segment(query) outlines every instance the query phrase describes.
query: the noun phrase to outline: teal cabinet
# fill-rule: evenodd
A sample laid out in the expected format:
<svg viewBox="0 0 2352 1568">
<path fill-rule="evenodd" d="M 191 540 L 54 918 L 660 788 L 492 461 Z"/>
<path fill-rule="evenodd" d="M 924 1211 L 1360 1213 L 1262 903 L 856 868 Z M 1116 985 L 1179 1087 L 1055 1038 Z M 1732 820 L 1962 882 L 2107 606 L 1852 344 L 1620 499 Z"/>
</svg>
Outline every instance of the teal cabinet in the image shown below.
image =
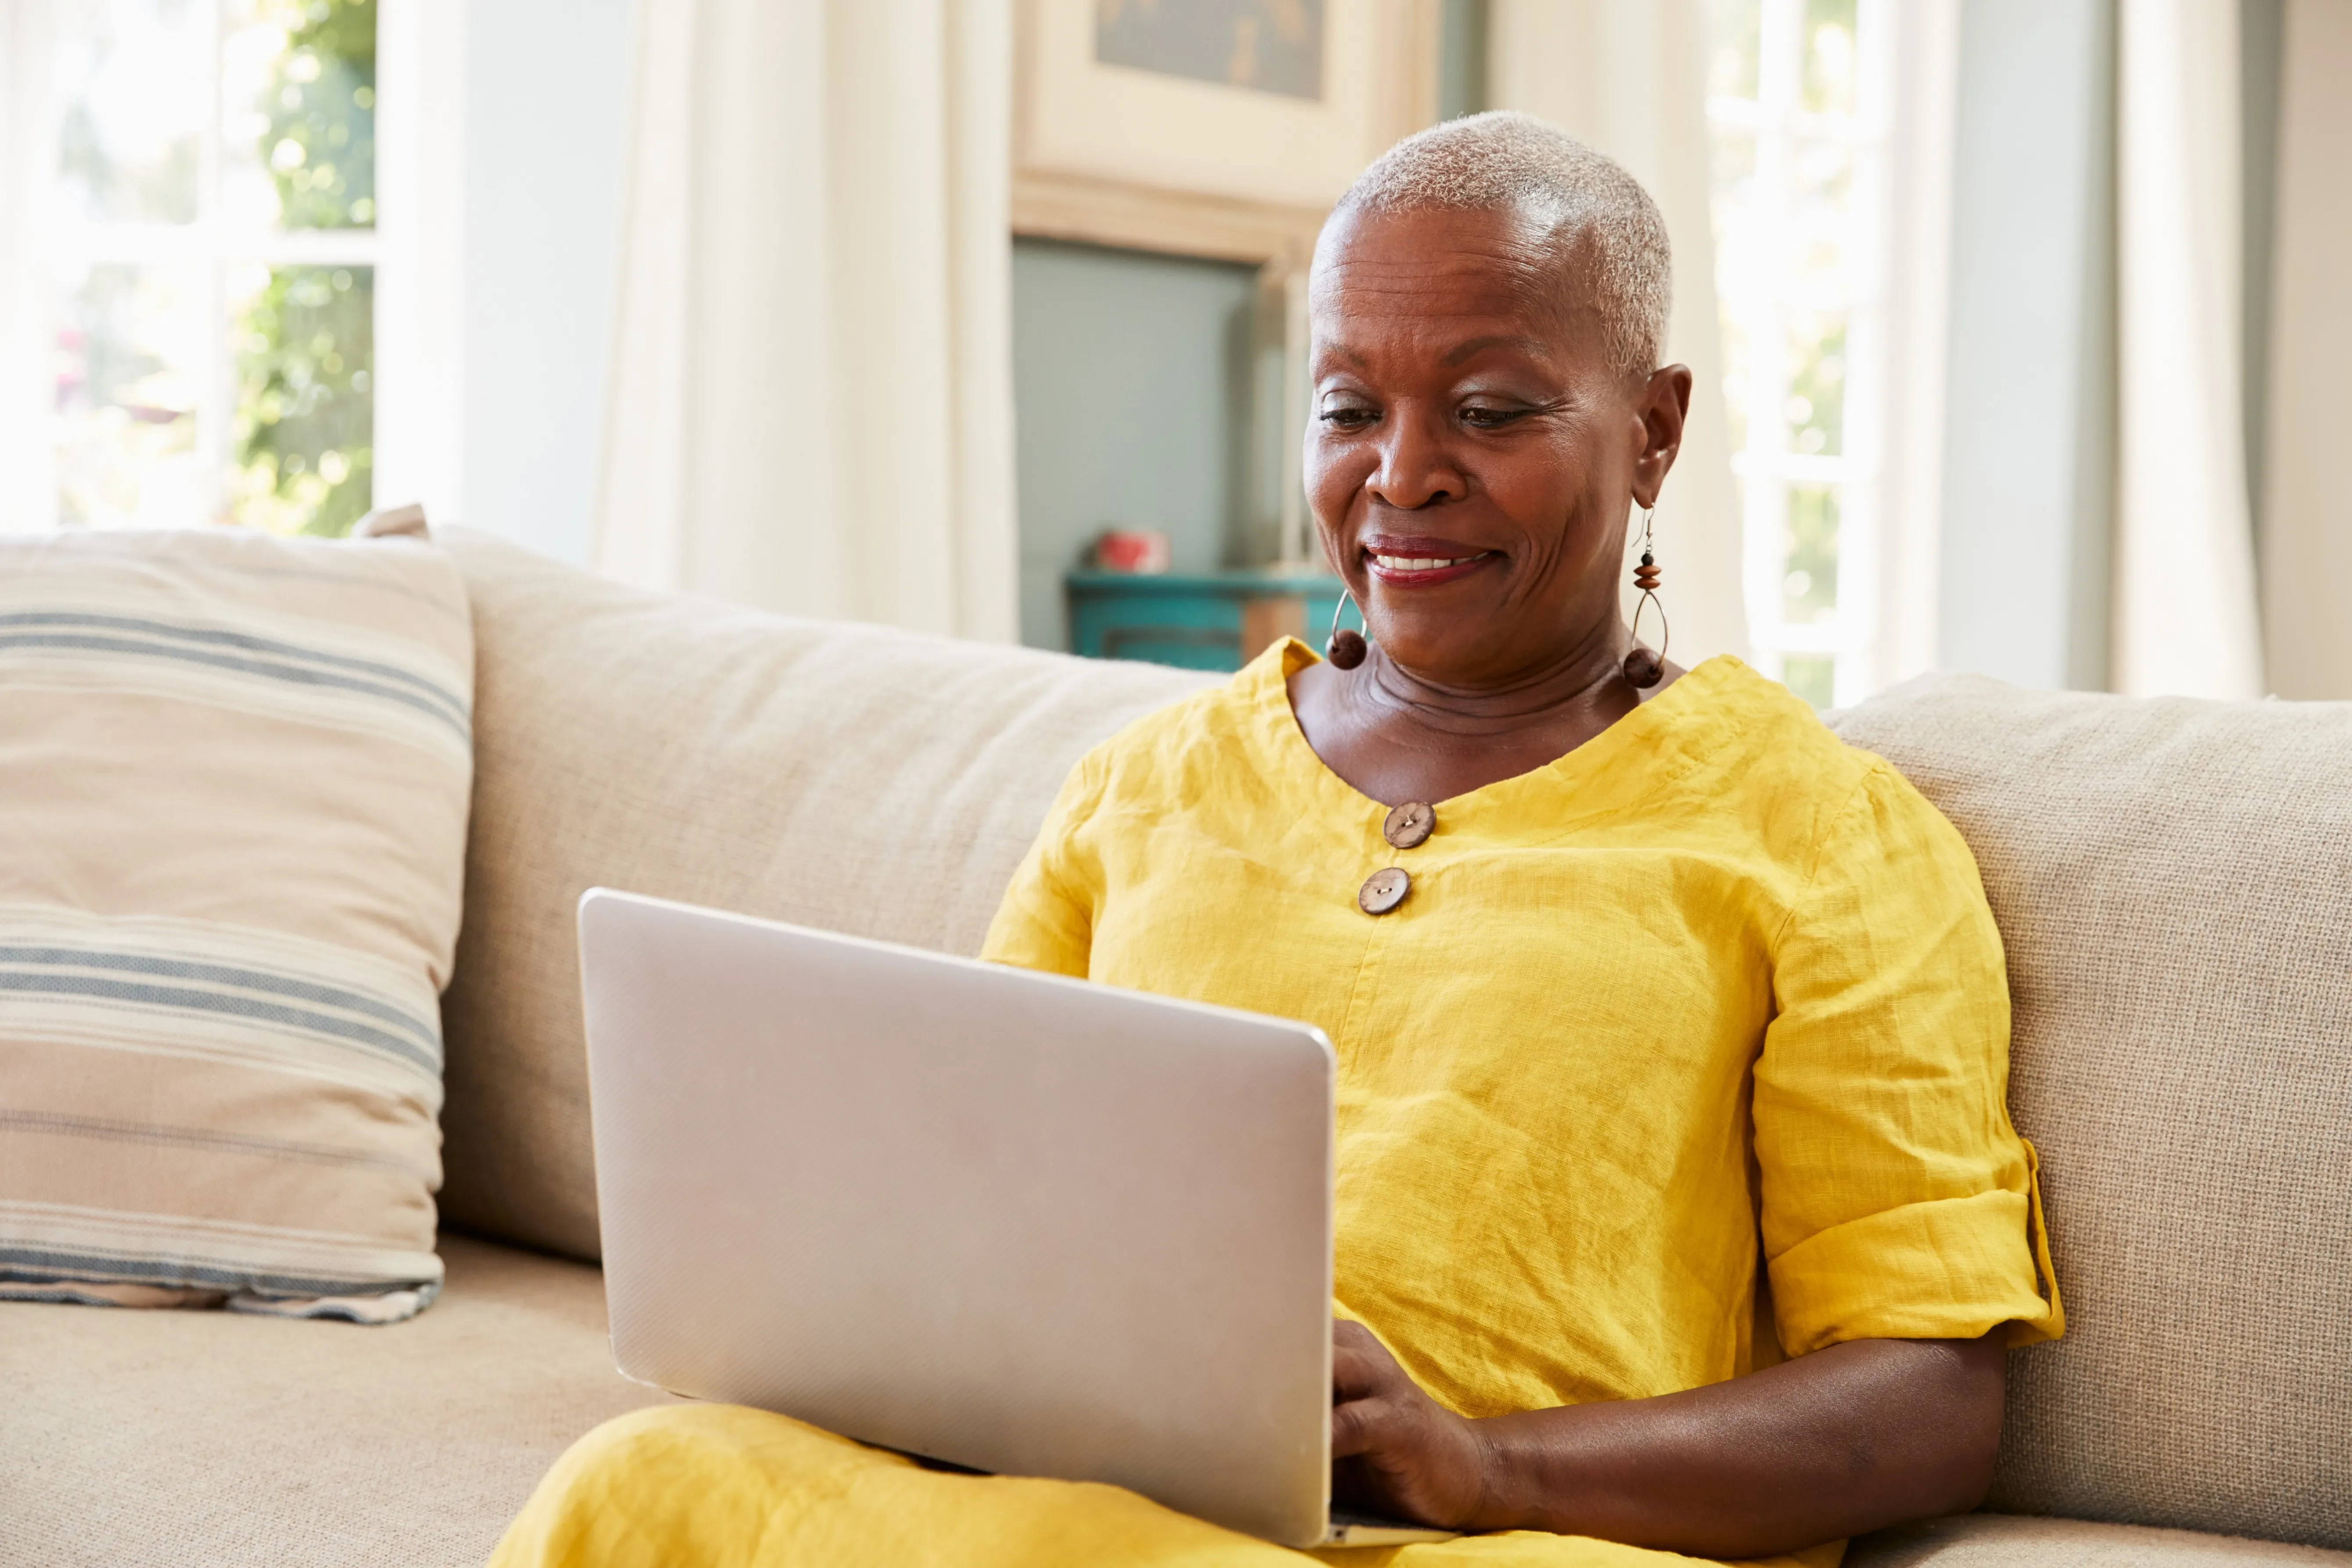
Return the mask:
<svg viewBox="0 0 2352 1568">
<path fill-rule="evenodd" d="M 1073 572 L 1066 578 L 1074 651 L 1084 656 L 1141 661 L 1212 671 L 1234 671 L 1285 635 L 1297 635 L 1318 649 L 1327 635 L 1344 585 L 1335 576 L 1244 570 L 1214 573 L 1148 575 L 1091 571 Z M 1351 612 L 1348 623 L 1360 624 Z"/>
</svg>

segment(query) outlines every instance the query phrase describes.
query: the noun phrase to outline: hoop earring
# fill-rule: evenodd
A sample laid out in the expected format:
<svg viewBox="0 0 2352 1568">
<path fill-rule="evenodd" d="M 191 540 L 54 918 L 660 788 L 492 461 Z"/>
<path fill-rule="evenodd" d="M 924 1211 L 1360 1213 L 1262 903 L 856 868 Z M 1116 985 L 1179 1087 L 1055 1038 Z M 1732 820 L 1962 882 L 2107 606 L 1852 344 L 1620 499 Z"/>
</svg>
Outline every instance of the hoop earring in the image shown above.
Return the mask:
<svg viewBox="0 0 2352 1568">
<path fill-rule="evenodd" d="M 1653 554 L 1652 507 L 1645 507 L 1641 539 L 1643 550 L 1633 579 L 1640 594 L 1631 629 L 1635 644 L 1622 661 L 1622 672 L 1629 684 L 1643 691 L 1656 685 L 1664 675 L 1664 654 L 1671 631 L 1662 603 L 1655 595 L 1662 575 Z M 1654 652 L 1640 643 L 1640 627 L 1643 610 L 1654 607 L 1660 625 L 1660 647 Z"/>
<path fill-rule="evenodd" d="M 1341 670 L 1352 670 L 1362 664 L 1368 653 L 1368 643 L 1363 635 L 1354 629 L 1339 627 L 1339 621 L 1344 606 L 1354 602 L 1351 590 L 1343 587 L 1342 600 L 1335 602 L 1332 629 L 1327 640 L 1326 658 L 1333 666 Z"/>
</svg>

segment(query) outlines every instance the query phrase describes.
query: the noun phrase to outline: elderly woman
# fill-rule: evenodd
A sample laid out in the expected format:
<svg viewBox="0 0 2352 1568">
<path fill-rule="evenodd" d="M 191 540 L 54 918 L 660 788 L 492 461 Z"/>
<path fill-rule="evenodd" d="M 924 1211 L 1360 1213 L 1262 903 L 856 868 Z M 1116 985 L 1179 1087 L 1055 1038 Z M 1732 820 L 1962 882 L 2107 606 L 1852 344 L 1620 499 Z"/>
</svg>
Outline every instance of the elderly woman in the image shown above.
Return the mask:
<svg viewBox="0 0 2352 1568">
<path fill-rule="evenodd" d="M 1360 603 L 1370 641 L 1326 664 L 1295 642 L 1097 747 L 1072 774 L 995 918 L 985 952 L 999 961 L 1317 1022 L 1339 1053 L 1335 1489 L 1356 1505 L 1477 1534 L 1362 1554 L 1402 1563 L 1633 1563 L 1685 1555 L 1834 1562 L 1841 1536 L 1973 1505 L 1986 1491 L 2001 1423 L 2003 1348 L 2061 1332 L 2028 1149 L 2004 1113 L 2008 1012 L 2001 950 L 1969 853 L 1950 826 L 1884 762 L 1839 743 L 1800 702 L 1727 656 L 1684 672 L 1634 643 L 1619 607 L 1631 509 L 1654 506 L 1679 449 L 1692 376 L 1657 362 L 1668 308 L 1668 242 L 1653 203 L 1620 168 L 1538 120 L 1486 114 L 1402 142 L 1359 180 L 1326 226 L 1311 275 L 1314 401 L 1306 470 L 1324 547 Z M 561 1463 L 508 1536 L 500 1563 L 1276 1563 L 1297 1556 L 1101 1486 L 940 1474 L 761 1412 L 706 1406 L 628 1416 L 589 1437 Z"/>
</svg>

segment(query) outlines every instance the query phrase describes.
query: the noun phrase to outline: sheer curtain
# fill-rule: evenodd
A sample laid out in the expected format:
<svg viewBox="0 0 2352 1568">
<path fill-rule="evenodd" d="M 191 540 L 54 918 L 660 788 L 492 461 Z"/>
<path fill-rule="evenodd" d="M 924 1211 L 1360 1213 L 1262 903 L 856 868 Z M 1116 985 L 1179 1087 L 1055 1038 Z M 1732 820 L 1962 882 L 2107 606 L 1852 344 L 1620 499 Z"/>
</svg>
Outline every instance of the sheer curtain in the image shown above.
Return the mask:
<svg viewBox="0 0 2352 1568">
<path fill-rule="evenodd" d="M 2242 411 L 2242 198 L 2238 9 L 2233 0 L 2124 0 L 2117 14 L 2118 434 L 2113 686 L 2124 694 L 2244 698 L 2263 692 Z"/>
<path fill-rule="evenodd" d="M 2262 562 L 2267 661 L 2270 688 L 2287 698 L 2352 699 L 2352 450 L 2345 436 L 2352 408 L 2352 297 L 2344 285 L 2352 269 L 2352 7 L 2338 0 L 2289 0 L 2285 12 L 2271 350 Z"/>
<path fill-rule="evenodd" d="M 597 508 L 594 564 L 608 575 L 645 586 L 687 588 L 793 613 L 872 621 L 1001 642 L 1018 635 L 1010 364 L 1009 219 L 1012 19 L 1008 0 L 651 0 L 641 5 L 611 393 Z"/>
<path fill-rule="evenodd" d="M 1879 176 L 1885 207 L 1880 225 L 1886 402 L 1876 420 L 1881 457 L 1875 484 L 1877 608 L 1867 689 L 1877 690 L 1927 673 L 1937 666 L 1948 416 L 1960 14 L 1959 0 L 1882 0 L 1876 16 L 1887 24 L 1879 46 L 1888 52 L 1887 145 Z"/>
<path fill-rule="evenodd" d="M 42 453 L 46 360 L 36 294 L 39 271 L 29 264 L 35 240 L 33 182 L 41 149 L 37 123 L 43 96 L 38 88 L 47 37 L 42 6 L 17 0 L 0 0 L 0 533 L 49 527 L 54 513 L 47 465 Z"/>
<path fill-rule="evenodd" d="M 1518 110 L 1551 120 L 1624 165 L 1658 201 L 1674 245 L 1674 308 L 1666 354 L 1694 371 L 1693 406 L 1685 443 L 1656 510 L 1657 555 L 1666 575 L 1660 597 L 1672 616 L 1672 658 L 1687 667 L 1717 652 L 1747 656 L 1740 517 L 1732 476 L 1716 288 L 1705 100 L 1706 31 L 1698 0 L 1660 0 L 1633 6 L 1611 0 L 1495 0 L 1489 24 L 1488 81 L 1491 107 Z"/>
<path fill-rule="evenodd" d="M 375 506 L 421 503 L 434 520 L 462 519 L 465 439 L 465 0 L 381 0 L 378 9 L 377 186 L 380 208 L 373 449 Z"/>
</svg>

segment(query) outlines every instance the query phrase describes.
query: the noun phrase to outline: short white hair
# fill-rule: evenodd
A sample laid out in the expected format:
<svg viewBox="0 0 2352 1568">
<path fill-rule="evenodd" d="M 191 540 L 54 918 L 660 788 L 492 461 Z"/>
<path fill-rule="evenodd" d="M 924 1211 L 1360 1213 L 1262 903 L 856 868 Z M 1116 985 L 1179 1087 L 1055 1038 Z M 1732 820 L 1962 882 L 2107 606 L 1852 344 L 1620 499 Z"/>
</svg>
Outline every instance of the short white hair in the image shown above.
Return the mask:
<svg viewBox="0 0 2352 1568">
<path fill-rule="evenodd" d="M 1645 377 L 1659 365 L 1672 303 L 1671 246 L 1663 218 L 1648 193 L 1621 166 L 1549 122 L 1507 110 L 1450 120 L 1402 140 L 1363 172 L 1339 201 L 1334 214 L 1400 212 L 1430 208 L 1518 211 L 1546 227 L 1556 254 L 1564 263 L 1581 241 L 1592 246 L 1592 284 L 1612 368 L 1628 376 Z"/>
</svg>

